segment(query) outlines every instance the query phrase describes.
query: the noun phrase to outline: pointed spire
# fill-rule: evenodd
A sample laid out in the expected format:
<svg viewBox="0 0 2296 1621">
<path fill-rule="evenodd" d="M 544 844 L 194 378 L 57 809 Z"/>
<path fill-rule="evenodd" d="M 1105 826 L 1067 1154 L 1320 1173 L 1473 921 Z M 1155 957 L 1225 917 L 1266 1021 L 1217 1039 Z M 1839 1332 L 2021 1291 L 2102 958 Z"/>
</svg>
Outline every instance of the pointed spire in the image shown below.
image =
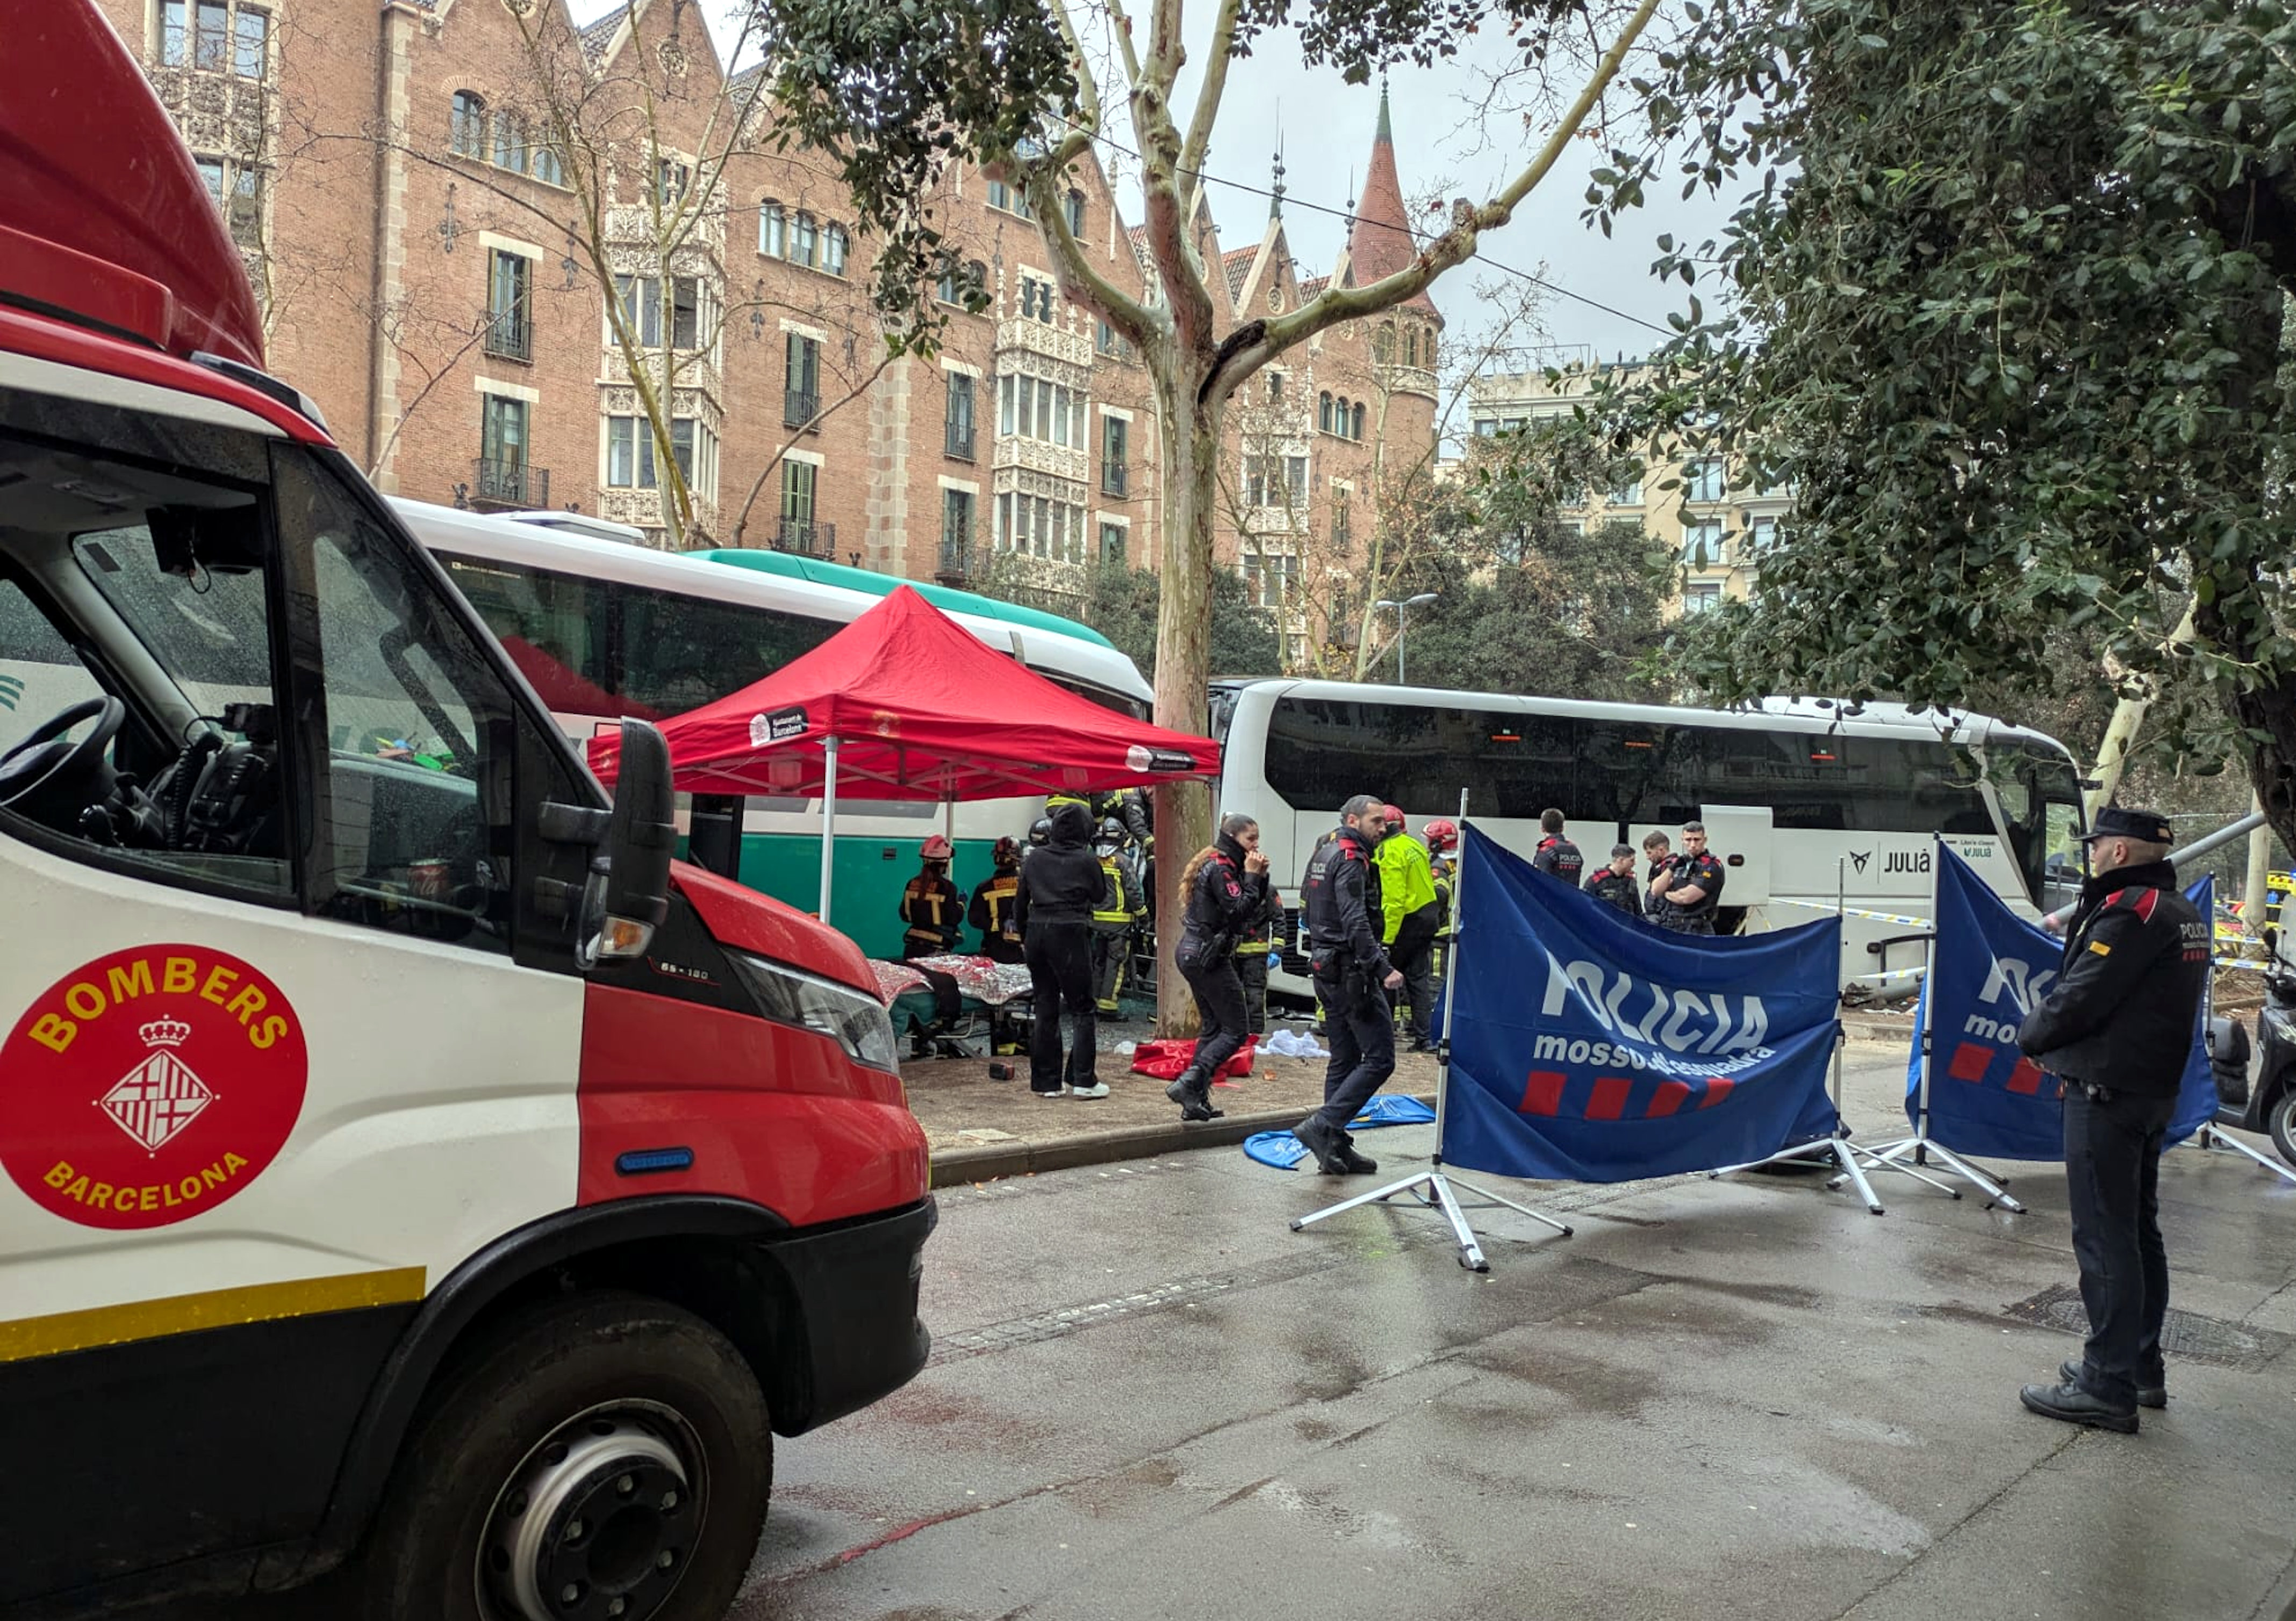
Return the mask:
<svg viewBox="0 0 2296 1621">
<path fill-rule="evenodd" d="M 1375 143 L 1392 145 L 1392 133 L 1387 75 L 1382 71 L 1379 116 L 1375 139 Z"/>
<path fill-rule="evenodd" d="M 1421 250 L 1402 192 L 1393 139 L 1389 95 L 1383 78 L 1377 133 L 1359 201 L 1351 205 L 1348 251 L 1349 278 L 1355 286 L 1369 285 L 1408 266 Z M 1423 291 L 1406 302 L 1411 307 L 1432 311 L 1433 305 Z"/>
<path fill-rule="evenodd" d="M 1279 143 L 1273 160 L 1273 176 L 1270 192 L 1270 221 L 1280 220 L 1283 200 L 1286 191 L 1284 181 L 1285 171 L 1281 137 L 1279 134 Z"/>
</svg>

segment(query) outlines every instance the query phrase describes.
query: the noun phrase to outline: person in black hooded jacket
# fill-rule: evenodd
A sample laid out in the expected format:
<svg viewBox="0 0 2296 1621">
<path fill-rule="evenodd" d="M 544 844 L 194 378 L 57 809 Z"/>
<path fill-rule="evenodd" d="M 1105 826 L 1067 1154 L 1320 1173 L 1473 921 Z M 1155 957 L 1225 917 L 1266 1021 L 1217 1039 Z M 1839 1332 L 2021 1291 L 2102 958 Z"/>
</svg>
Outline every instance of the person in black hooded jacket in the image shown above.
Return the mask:
<svg viewBox="0 0 2296 1621">
<path fill-rule="evenodd" d="M 1167 1088 L 1167 1097 L 1181 1107 L 1183 1121 L 1210 1121 L 1222 1115 L 1210 1106 L 1210 1087 L 1221 1066 L 1241 1048 L 1248 1035 L 1248 1012 L 1234 954 L 1239 937 L 1253 926 L 1261 913 L 1267 884 L 1267 859 L 1259 853 L 1259 823 L 1248 815 L 1234 812 L 1222 820 L 1215 842 L 1192 859 L 1183 875 L 1179 890 L 1185 907 L 1183 929 L 1175 958 L 1194 996 L 1201 1017 L 1200 1036 L 1190 1066 Z"/>
<path fill-rule="evenodd" d="M 1070 800 L 1054 808 L 1047 841 L 1021 864 L 1014 902 L 1015 920 L 1023 935 L 1024 960 L 1032 979 L 1034 1015 L 1030 1048 L 1030 1085 L 1037 1097 L 1057 1097 L 1067 1092 L 1081 1098 L 1105 1098 L 1110 1089 L 1096 1077 L 1096 1011 L 1091 966 L 1090 918 L 1102 898 L 1106 880 L 1100 861 L 1089 845 L 1094 825 L 1086 806 Z M 1071 1019 L 1071 1030 L 1065 1070 L 1062 1064 L 1061 1015 L 1064 1006 Z"/>
</svg>

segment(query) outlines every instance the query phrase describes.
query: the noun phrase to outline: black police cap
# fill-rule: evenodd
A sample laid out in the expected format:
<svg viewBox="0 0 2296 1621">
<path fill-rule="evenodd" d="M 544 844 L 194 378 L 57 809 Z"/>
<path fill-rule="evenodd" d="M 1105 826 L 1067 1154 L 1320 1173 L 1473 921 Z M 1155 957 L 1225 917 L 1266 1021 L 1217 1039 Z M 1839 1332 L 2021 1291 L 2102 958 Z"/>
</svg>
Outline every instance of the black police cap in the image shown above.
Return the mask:
<svg viewBox="0 0 2296 1621">
<path fill-rule="evenodd" d="M 2169 844 L 2173 842 L 2173 831 L 2168 819 L 2156 812 L 2109 806 L 2098 814 L 2095 826 L 2084 838 L 2085 842 L 2103 838 L 2120 837 L 2155 843 Z"/>
</svg>

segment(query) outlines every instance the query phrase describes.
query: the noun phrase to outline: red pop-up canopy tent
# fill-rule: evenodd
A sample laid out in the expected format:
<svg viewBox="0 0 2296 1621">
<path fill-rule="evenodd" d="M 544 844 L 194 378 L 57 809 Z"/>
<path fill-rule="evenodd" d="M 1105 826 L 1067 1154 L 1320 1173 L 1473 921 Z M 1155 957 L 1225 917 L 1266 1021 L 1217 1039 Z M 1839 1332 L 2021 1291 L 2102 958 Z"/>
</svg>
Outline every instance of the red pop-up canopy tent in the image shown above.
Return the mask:
<svg viewBox="0 0 2296 1621">
<path fill-rule="evenodd" d="M 747 688 L 663 724 L 677 790 L 694 793 L 823 798 L 822 916 L 828 919 L 832 826 L 837 797 L 882 800 L 947 800 L 1092 791 L 1178 779 L 1218 776 L 1221 754 L 1216 742 L 1129 718 L 1060 687 L 979 641 L 905 585 L 820 646 Z M 619 765 L 619 734 L 609 731 L 589 740 L 588 762 L 603 782 L 612 782 Z"/>
</svg>

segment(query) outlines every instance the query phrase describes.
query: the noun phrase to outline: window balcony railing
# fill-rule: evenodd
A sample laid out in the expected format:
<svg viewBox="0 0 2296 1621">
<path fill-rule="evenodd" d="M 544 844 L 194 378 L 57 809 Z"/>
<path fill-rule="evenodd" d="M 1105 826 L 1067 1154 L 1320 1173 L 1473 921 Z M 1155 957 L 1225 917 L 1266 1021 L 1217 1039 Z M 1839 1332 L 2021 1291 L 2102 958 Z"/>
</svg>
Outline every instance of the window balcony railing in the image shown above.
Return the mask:
<svg viewBox="0 0 2296 1621">
<path fill-rule="evenodd" d="M 472 505 L 481 510 L 496 508 L 542 508 L 549 505 L 549 471 L 533 466 L 521 460 L 480 457 L 475 462 L 475 480 L 471 497 Z"/>
<path fill-rule="evenodd" d="M 532 358 L 532 324 L 521 314 L 493 315 L 488 322 L 483 341 L 484 353 L 490 357 L 504 358 L 529 364 Z"/>
<path fill-rule="evenodd" d="M 975 459 L 975 432 L 972 423 L 952 422 L 946 424 L 945 438 L 945 453 L 950 458 L 971 462 Z"/>
<path fill-rule="evenodd" d="M 818 558 L 832 558 L 835 551 L 835 526 L 783 515 L 779 520 L 775 536 L 775 548 L 784 552 Z"/>
<path fill-rule="evenodd" d="M 968 580 L 971 546 L 966 541 L 944 538 L 940 544 L 936 577 L 939 583 L 952 586 L 962 586 Z"/>
<path fill-rule="evenodd" d="M 784 427 L 801 427 L 812 422 L 820 409 L 820 396 L 816 389 L 784 389 Z"/>
<path fill-rule="evenodd" d="M 1128 493 L 1128 464 L 1122 461 L 1109 460 L 1103 462 L 1102 471 L 1102 487 L 1103 493 L 1121 497 Z"/>
</svg>

